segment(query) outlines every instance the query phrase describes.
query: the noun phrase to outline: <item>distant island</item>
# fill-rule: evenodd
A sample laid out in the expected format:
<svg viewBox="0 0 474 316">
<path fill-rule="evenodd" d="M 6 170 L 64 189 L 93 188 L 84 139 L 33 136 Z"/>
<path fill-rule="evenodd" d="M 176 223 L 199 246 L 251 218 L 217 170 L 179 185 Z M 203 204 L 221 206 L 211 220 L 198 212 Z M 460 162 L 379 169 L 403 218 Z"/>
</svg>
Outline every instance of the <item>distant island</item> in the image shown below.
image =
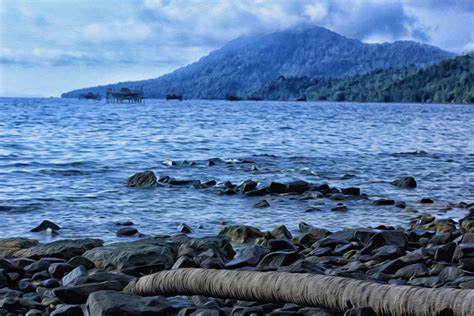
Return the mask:
<svg viewBox="0 0 474 316">
<path fill-rule="evenodd" d="M 212 52 L 198 61 L 155 79 L 120 83 L 80 89 L 64 93 L 62 97 L 77 97 L 86 93 L 103 94 L 109 89 L 118 90 L 122 88 L 135 89 L 142 86 L 146 98 L 165 98 L 170 95 L 178 95 L 185 99 L 227 99 L 232 96 L 236 99 L 262 100 L 323 100 L 369 102 L 443 102 L 472 103 L 472 93 L 468 91 L 472 84 L 472 74 L 469 70 L 473 55 L 464 56 L 454 59 L 455 55 L 432 46 L 410 41 L 397 41 L 393 43 L 367 44 L 355 39 L 350 39 L 321 27 L 298 28 L 275 32 L 270 34 L 241 37 Z"/>
</svg>

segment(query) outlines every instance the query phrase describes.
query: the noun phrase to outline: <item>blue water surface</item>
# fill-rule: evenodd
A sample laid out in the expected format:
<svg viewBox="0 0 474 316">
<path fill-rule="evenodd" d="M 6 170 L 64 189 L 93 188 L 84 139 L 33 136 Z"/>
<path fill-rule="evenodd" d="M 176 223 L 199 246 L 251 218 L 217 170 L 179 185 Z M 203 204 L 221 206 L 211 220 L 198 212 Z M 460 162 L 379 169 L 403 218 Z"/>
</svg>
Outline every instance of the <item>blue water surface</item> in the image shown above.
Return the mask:
<svg viewBox="0 0 474 316">
<path fill-rule="evenodd" d="M 181 102 L 147 100 L 145 104 L 107 104 L 97 101 L 82 101 L 70 99 L 41 99 L 1 98 L 0 103 L 0 237 L 15 236 L 29 236 L 43 241 L 58 238 L 98 237 L 108 242 L 117 240 L 115 221 L 132 220 L 140 232 L 148 235 L 176 233 L 179 225 L 185 223 L 191 226 L 195 235 L 216 234 L 224 224 L 249 224 L 266 230 L 283 223 L 295 232 L 300 221 L 334 230 L 348 227 L 384 224 L 406 226 L 416 214 L 393 207 L 375 207 L 370 204 L 375 199 L 383 197 L 405 201 L 409 207 L 438 216 L 459 219 L 466 213 L 465 209 L 446 210 L 447 203 L 474 202 L 474 107 L 467 105 L 365 104 L 318 102 L 239 102 L 190 100 Z M 339 187 L 359 186 L 370 200 L 348 202 L 349 212 L 331 212 L 337 202 L 325 199 L 303 201 L 291 196 L 267 196 L 271 206 L 263 209 L 252 208 L 254 204 L 263 198 L 219 195 L 209 190 L 199 190 L 187 187 L 146 189 L 126 188 L 127 177 L 145 169 L 153 170 L 157 175 L 185 179 L 230 181 L 236 184 L 248 179 L 254 179 L 264 185 L 272 181 L 302 180 Z M 62 227 L 58 237 L 28 231 L 44 219 L 52 220 Z M 419 183 L 416 189 L 397 188 L 389 183 L 398 176 L 413 175 Z M 423 197 L 431 197 L 436 203 L 422 206 L 418 201 Z M 225 161 L 209 167 L 206 163 L 208 158 L 220 158 Z M 179 165 L 171 166 L 165 164 L 165 160 L 175 160 Z M 197 163 L 193 166 L 179 164 L 184 160 Z"/>
</svg>

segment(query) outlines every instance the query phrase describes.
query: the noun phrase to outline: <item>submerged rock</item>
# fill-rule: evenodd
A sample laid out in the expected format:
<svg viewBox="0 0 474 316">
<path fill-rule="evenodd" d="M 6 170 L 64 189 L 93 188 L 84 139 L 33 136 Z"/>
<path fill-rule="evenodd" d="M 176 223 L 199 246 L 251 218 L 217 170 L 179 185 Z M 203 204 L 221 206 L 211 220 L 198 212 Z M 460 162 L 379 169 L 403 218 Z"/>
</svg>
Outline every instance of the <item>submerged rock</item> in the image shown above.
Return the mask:
<svg viewBox="0 0 474 316">
<path fill-rule="evenodd" d="M 128 187 L 147 188 L 152 187 L 156 187 L 157 185 L 157 178 L 155 174 L 151 171 L 144 171 L 135 174 L 128 178 L 127 185 Z"/>
<path fill-rule="evenodd" d="M 12 256 L 17 252 L 20 250 L 36 246 L 40 243 L 36 240 L 27 238 L 19 237 L 15 237 L 17 238 L 8 238 L 0 239 L 0 257 L 8 257 Z"/>
<path fill-rule="evenodd" d="M 138 234 L 138 230 L 136 228 L 130 227 L 122 227 L 124 228 L 120 228 L 116 233 L 116 236 L 121 237 L 130 236 L 134 236 Z"/>
<path fill-rule="evenodd" d="M 414 177 L 410 176 L 409 177 L 405 177 L 399 178 L 391 182 L 393 185 L 405 188 L 413 188 L 417 187 L 417 183 Z"/>
<path fill-rule="evenodd" d="M 266 200 L 262 200 L 258 202 L 253 205 L 254 208 L 265 208 L 270 206 L 270 203 Z"/>
</svg>

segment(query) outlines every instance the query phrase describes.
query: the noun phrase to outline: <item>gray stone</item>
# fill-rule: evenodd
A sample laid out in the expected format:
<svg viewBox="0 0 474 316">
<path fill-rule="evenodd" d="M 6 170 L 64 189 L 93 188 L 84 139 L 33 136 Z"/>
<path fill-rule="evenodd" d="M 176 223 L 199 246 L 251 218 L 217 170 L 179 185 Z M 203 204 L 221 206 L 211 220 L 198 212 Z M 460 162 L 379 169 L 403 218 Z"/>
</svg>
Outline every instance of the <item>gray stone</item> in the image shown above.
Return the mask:
<svg viewBox="0 0 474 316">
<path fill-rule="evenodd" d="M 104 281 L 106 282 L 94 283 L 90 283 L 73 286 L 60 287 L 53 290 L 54 295 L 63 302 L 67 304 L 82 304 L 86 302 L 90 294 L 98 291 L 105 290 L 121 291 L 125 287 L 120 282 L 116 281 Z"/>
<path fill-rule="evenodd" d="M 66 239 L 64 240 L 60 240 L 45 244 L 41 244 L 25 249 L 20 250 L 15 253 L 16 256 L 27 257 L 31 258 L 36 259 L 44 257 L 54 257 L 66 259 L 66 260 L 76 256 L 82 255 L 87 250 L 102 246 L 103 242 L 98 239 L 84 239 L 70 240 Z"/>
<path fill-rule="evenodd" d="M 129 187 L 145 188 L 156 187 L 157 185 L 157 179 L 155 175 L 152 171 L 142 171 L 144 172 L 139 172 L 128 178 L 127 185 Z"/>
<path fill-rule="evenodd" d="M 87 300 L 85 308 L 85 316 L 108 316 L 125 315 L 130 316 L 153 315 L 171 315 L 178 311 L 169 304 L 169 303 L 165 298 L 157 296 L 155 297 L 142 297 L 137 295 L 126 293 L 111 291 L 98 291 L 91 294 Z"/>
</svg>

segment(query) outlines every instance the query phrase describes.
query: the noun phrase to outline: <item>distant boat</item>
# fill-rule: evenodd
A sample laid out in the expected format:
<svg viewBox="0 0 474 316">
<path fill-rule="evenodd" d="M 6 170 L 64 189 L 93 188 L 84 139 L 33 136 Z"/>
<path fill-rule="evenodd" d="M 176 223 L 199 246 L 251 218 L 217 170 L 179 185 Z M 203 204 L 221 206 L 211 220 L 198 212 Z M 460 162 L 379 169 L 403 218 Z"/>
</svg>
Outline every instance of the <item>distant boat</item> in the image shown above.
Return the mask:
<svg viewBox="0 0 474 316">
<path fill-rule="evenodd" d="M 302 102 L 306 102 L 307 101 L 307 97 L 305 96 L 301 96 L 303 97 L 299 97 L 296 101 Z"/>
<path fill-rule="evenodd" d="M 167 101 L 172 100 L 177 100 L 182 101 L 183 99 L 182 95 L 170 94 L 168 95 L 166 95 L 166 99 Z"/>
<path fill-rule="evenodd" d="M 231 101 L 241 101 L 242 99 L 243 98 L 233 95 L 229 95 L 231 96 L 227 96 L 226 99 L 226 100 Z"/>
<path fill-rule="evenodd" d="M 94 100 L 101 100 L 102 96 L 99 94 L 95 94 L 91 92 L 87 92 L 89 93 L 83 93 L 79 95 L 79 99 Z"/>
</svg>

